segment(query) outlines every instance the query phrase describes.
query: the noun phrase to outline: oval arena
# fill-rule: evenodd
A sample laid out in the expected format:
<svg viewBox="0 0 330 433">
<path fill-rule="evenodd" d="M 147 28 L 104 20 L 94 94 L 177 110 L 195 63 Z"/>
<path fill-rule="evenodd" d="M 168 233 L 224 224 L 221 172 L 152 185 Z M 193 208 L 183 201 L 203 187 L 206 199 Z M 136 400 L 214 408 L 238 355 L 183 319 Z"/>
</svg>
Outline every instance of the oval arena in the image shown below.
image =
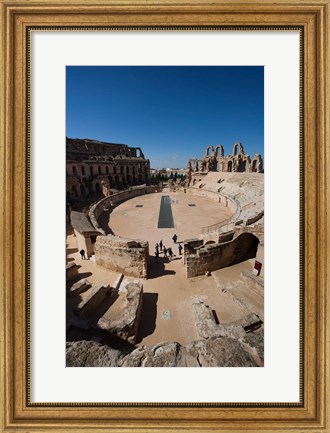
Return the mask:
<svg viewBox="0 0 330 433">
<path fill-rule="evenodd" d="M 71 210 L 67 228 L 67 339 L 68 343 L 67 358 L 69 365 L 79 365 L 78 352 L 85 349 L 80 341 L 94 340 L 93 351 L 100 344 L 124 353 L 115 366 L 144 366 L 157 361 L 146 361 L 148 351 L 161 345 L 162 351 L 189 352 L 189 358 L 175 355 L 169 366 L 202 366 L 221 365 L 222 360 L 211 361 L 211 356 L 198 364 L 199 355 L 191 355 L 212 341 L 216 344 L 236 345 L 233 350 L 243 350 L 245 361 L 233 360 L 231 365 L 263 365 L 263 287 L 263 267 L 255 272 L 255 261 L 263 263 L 263 173 L 201 171 L 197 169 L 189 174 L 189 181 L 152 185 L 123 186 L 121 190 L 107 191 L 107 195 L 88 207 L 87 213 Z M 155 254 L 155 245 L 161 241 L 173 250 L 172 260 L 160 250 L 157 258 Z M 83 249 L 87 255 L 83 261 L 79 253 Z M 138 361 L 132 361 L 138 353 L 143 353 Z M 175 233 L 178 237 L 175 243 L 172 238 Z M 164 367 L 167 361 L 158 361 Z M 182 255 L 178 250 L 182 244 Z"/>
</svg>

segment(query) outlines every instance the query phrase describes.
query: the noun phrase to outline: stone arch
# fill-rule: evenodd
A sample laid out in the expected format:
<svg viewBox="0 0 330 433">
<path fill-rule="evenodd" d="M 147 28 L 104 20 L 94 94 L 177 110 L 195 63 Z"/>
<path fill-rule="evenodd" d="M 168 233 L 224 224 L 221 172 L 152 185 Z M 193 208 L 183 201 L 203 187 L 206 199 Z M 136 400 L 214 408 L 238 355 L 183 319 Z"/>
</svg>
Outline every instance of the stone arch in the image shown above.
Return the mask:
<svg viewBox="0 0 330 433">
<path fill-rule="evenodd" d="M 109 174 L 109 168 L 107 165 L 105 168 L 106 174 Z"/>
<path fill-rule="evenodd" d="M 112 184 L 112 180 L 111 176 L 108 176 L 109 185 L 111 188 Z"/>
<path fill-rule="evenodd" d="M 218 157 L 218 156 L 224 157 L 224 149 L 222 145 L 217 145 L 215 148 L 215 156 Z M 220 155 L 218 154 L 219 148 L 220 150 Z"/>
<path fill-rule="evenodd" d="M 101 193 L 102 190 L 99 182 L 96 182 L 95 185 L 95 191 L 97 194 Z"/>
<path fill-rule="evenodd" d="M 206 156 L 208 156 L 212 155 L 214 151 L 213 147 L 212 146 L 208 146 L 206 149 L 205 157 Z M 211 149 L 211 154 L 209 152 Z"/>
<path fill-rule="evenodd" d="M 73 198 L 77 198 L 78 197 L 77 190 L 75 186 L 76 185 L 72 185 L 71 190 L 72 196 Z"/>
<path fill-rule="evenodd" d="M 93 166 L 90 166 L 90 174 L 92 177 L 94 173 L 93 172 Z"/>
<path fill-rule="evenodd" d="M 238 142 L 234 144 L 233 149 L 232 156 L 235 156 L 240 154 L 244 154 L 244 150 L 243 145 L 239 142 Z"/>
<path fill-rule="evenodd" d="M 127 179 L 127 183 L 130 184 L 131 184 L 132 181 L 130 173 L 129 175 L 128 173 L 126 177 Z"/>
<path fill-rule="evenodd" d="M 212 240 L 207 241 L 204 245 L 204 246 L 212 244 L 215 244 L 216 242 Z"/>
<path fill-rule="evenodd" d="M 258 163 L 257 159 L 253 159 L 251 167 L 251 171 L 253 172 L 257 172 Z"/>
<path fill-rule="evenodd" d="M 126 166 L 126 174 L 129 174 L 129 166 Z"/>
<path fill-rule="evenodd" d="M 101 166 L 98 166 L 98 174 L 101 175 L 102 173 L 102 171 Z"/>
<path fill-rule="evenodd" d="M 232 172 L 233 168 L 233 162 L 230 160 L 227 165 L 227 172 Z"/>
<path fill-rule="evenodd" d="M 117 174 L 113 177 L 115 178 L 115 183 L 117 187 L 119 184 L 119 176 Z"/>
<path fill-rule="evenodd" d="M 72 166 L 72 169 L 73 175 L 77 175 L 77 171 L 76 166 Z"/>
<path fill-rule="evenodd" d="M 234 263 L 239 263 L 246 260 L 256 257 L 258 247 L 259 243 L 259 240 L 254 234 L 247 232 L 240 234 L 235 240 L 234 259 Z"/>
<path fill-rule="evenodd" d="M 216 171 L 218 172 L 222 172 L 223 170 L 223 162 L 218 160 L 217 159 L 217 164 Z"/>
<path fill-rule="evenodd" d="M 85 172 L 85 167 L 83 166 L 81 166 L 81 170 L 83 177 L 86 173 Z"/>
<path fill-rule="evenodd" d="M 116 174 L 117 173 L 117 169 L 115 165 L 113 167 L 113 173 Z"/>
<path fill-rule="evenodd" d="M 84 185 L 80 185 L 81 196 L 82 195 L 84 198 L 87 194 L 86 189 Z"/>
</svg>

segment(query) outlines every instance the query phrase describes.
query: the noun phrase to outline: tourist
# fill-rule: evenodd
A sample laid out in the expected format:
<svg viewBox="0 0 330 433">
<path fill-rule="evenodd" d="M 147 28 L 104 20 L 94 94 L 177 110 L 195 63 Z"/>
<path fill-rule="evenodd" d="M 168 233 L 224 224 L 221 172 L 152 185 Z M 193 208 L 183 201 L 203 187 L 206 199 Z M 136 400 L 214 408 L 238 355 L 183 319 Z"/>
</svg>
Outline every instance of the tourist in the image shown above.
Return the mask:
<svg viewBox="0 0 330 433">
<path fill-rule="evenodd" d="M 170 261 L 172 260 L 173 252 L 171 248 L 168 248 L 168 252 Z"/>
<path fill-rule="evenodd" d="M 175 244 L 177 242 L 177 238 L 178 238 L 176 234 L 174 234 L 172 238 L 172 239 L 174 242 Z"/>
<path fill-rule="evenodd" d="M 164 257 L 167 257 L 167 247 L 166 249 L 165 244 L 163 247 Z"/>
<path fill-rule="evenodd" d="M 85 253 L 84 249 L 81 249 L 80 251 L 81 259 L 84 260 L 85 258 Z"/>
<path fill-rule="evenodd" d="M 161 239 L 159 243 L 160 251 L 163 251 L 163 242 Z"/>
<path fill-rule="evenodd" d="M 179 254 L 181 255 L 182 254 L 182 250 L 183 248 L 181 244 L 178 245 Z"/>
<path fill-rule="evenodd" d="M 155 245 L 155 249 L 159 255 L 159 246 L 157 242 Z"/>
<path fill-rule="evenodd" d="M 157 249 L 155 249 L 155 258 L 158 259 L 159 255 L 159 250 Z"/>
</svg>

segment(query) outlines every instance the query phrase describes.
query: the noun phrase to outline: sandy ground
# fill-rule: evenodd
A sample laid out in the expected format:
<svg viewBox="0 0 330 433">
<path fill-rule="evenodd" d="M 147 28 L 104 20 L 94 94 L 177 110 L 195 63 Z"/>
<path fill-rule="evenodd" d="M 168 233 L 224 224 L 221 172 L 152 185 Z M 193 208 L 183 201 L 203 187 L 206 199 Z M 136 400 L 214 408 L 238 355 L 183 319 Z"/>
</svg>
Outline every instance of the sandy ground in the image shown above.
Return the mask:
<svg viewBox="0 0 330 433">
<path fill-rule="evenodd" d="M 115 208 L 110 214 L 105 212 L 100 216 L 99 223 L 103 229 L 108 230 L 110 226 L 113 233 L 125 237 L 135 239 L 141 239 L 149 241 L 150 254 L 154 255 L 154 245 L 162 239 L 165 246 L 173 246 L 172 236 L 176 233 L 178 237 L 178 242 L 187 239 L 199 237 L 203 227 L 224 221 L 232 215 L 231 210 L 221 204 L 207 198 L 177 192 L 175 193 L 149 194 L 142 196 L 136 197 L 123 203 Z M 161 195 L 169 195 L 172 201 L 172 210 L 175 227 L 169 229 L 165 228 L 157 229 Z M 177 253 L 177 247 L 174 247 L 173 252 Z M 193 203 L 196 206 L 188 206 Z M 135 207 L 141 205 L 144 207 Z"/>
<path fill-rule="evenodd" d="M 103 227 L 109 222 L 114 233 L 125 237 L 148 240 L 150 247 L 149 265 L 150 273 L 148 280 L 143 280 L 143 301 L 137 346 L 151 345 L 164 341 L 176 341 L 184 345 L 198 338 L 195 326 L 193 307 L 194 300 L 198 299 L 202 300 L 213 309 L 220 323 L 226 323 L 243 318 L 250 311 L 239 304 L 233 296 L 222 292 L 220 285 L 239 280 L 242 270 L 252 270 L 254 259 L 217 271 L 208 277 L 204 276 L 186 279 L 182 256 L 179 256 L 177 246 L 172 240 L 174 232 L 178 235 L 178 240 L 197 237 L 201 231 L 201 227 L 216 223 L 229 217 L 231 212 L 219 203 L 200 197 L 189 196 L 181 193 L 161 194 L 170 195 L 173 201 L 172 210 L 176 229 L 157 229 L 160 200 L 160 194 L 152 194 L 132 199 L 118 206 L 110 215 L 105 213 L 99 221 Z M 68 228 L 67 245 L 67 262 L 74 260 L 80 266 L 79 273 L 93 284 L 112 285 L 119 274 L 97 266 L 93 260 L 81 260 L 77 249 L 76 238 Z M 242 297 L 247 296 L 250 306 L 257 311 L 263 311 L 263 299 L 243 287 L 238 294 Z M 161 254 L 157 260 L 154 256 L 154 244 L 162 239 L 166 247 L 171 246 L 175 255 L 171 262 Z M 195 203 L 196 207 L 189 207 L 187 203 Z M 143 207 L 135 207 L 141 203 Z M 111 317 L 111 312 L 106 313 Z"/>
</svg>

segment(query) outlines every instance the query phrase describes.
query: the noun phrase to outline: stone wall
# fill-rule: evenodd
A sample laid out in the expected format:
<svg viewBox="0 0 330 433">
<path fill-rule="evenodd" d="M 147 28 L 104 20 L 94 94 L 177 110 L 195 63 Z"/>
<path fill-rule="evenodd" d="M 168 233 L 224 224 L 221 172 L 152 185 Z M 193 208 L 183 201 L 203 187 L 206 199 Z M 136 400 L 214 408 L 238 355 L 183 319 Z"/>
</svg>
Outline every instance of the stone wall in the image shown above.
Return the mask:
<svg viewBox="0 0 330 433">
<path fill-rule="evenodd" d="M 149 252 L 149 247 L 148 242 L 144 241 L 131 240 L 109 235 L 107 236 L 99 236 L 95 244 L 95 256 L 97 265 L 102 266 L 111 270 L 122 273 L 128 276 L 143 278 L 147 278 L 147 264 Z"/>
<path fill-rule="evenodd" d="M 243 233 L 232 241 L 223 243 L 211 244 L 206 245 L 201 248 L 194 249 L 193 253 L 189 241 L 185 243 L 184 250 L 191 253 L 186 253 L 184 259 L 187 278 L 193 277 L 205 274 L 206 271 L 212 271 L 236 264 L 240 262 L 256 256 L 257 248 L 259 242 L 257 238 L 250 233 Z"/>
<path fill-rule="evenodd" d="M 139 282 L 132 282 L 126 285 L 123 295 L 125 298 L 125 307 L 119 319 L 112 321 L 103 317 L 101 317 L 96 326 L 101 329 L 116 335 L 124 340 L 128 340 L 130 343 L 135 344 L 137 336 L 141 313 L 143 296 L 143 285 Z"/>
<path fill-rule="evenodd" d="M 138 196 L 143 195 L 150 193 L 160 192 L 160 188 L 156 186 L 144 186 L 142 187 L 137 187 L 115 193 L 110 196 L 104 198 L 91 207 L 89 213 L 89 217 L 95 229 L 105 234 L 103 230 L 99 225 L 97 220 L 104 210 L 130 199 Z"/>
<path fill-rule="evenodd" d="M 85 258 L 88 259 L 92 254 L 93 256 L 94 250 L 93 245 L 91 241 L 90 237 L 86 237 L 75 229 L 74 228 L 74 233 L 76 237 L 78 247 L 78 251 L 80 251 L 82 248 L 85 252 Z"/>
</svg>

